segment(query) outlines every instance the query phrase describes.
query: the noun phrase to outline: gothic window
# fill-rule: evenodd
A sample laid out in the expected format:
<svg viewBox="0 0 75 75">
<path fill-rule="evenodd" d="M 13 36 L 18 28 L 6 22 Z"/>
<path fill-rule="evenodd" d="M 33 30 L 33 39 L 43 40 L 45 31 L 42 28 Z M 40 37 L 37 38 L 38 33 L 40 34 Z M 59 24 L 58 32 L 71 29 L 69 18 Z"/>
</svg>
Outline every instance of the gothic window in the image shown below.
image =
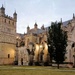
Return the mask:
<svg viewBox="0 0 75 75">
<path fill-rule="evenodd" d="M 30 39 L 29 41 L 29 37 L 27 41 L 27 46 L 28 46 Z"/>
<path fill-rule="evenodd" d="M 11 32 L 10 28 L 7 28 L 7 32 Z"/>
<path fill-rule="evenodd" d="M 6 20 L 5 18 L 5 22 L 6 24 Z"/>
<path fill-rule="evenodd" d="M 11 23 L 14 25 L 14 22 Z"/>
<path fill-rule="evenodd" d="M 73 42 L 72 47 L 74 47 L 74 43 Z"/>
<path fill-rule="evenodd" d="M 21 65 L 23 65 L 23 58 L 21 58 Z"/>
<path fill-rule="evenodd" d="M 18 47 L 18 41 L 16 44 L 16 47 Z"/>
<path fill-rule="evenodd" d="M 10 54 L 8 54 L 8 58 L 10 58 Z"/>
<path fill-rule="evenodd" d="M 10 25 L 10 20 L 9 23 Z"/>
</svg>

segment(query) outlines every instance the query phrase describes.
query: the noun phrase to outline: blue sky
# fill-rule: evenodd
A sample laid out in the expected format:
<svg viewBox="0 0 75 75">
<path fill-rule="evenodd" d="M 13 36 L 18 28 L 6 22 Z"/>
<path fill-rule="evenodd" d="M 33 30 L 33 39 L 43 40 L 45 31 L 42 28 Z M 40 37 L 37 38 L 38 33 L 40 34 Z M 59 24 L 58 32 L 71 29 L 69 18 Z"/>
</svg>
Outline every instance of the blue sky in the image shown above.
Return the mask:
<svg viewBox="0 0 75 75">
<path fill-rule="evenodd" d="M 7 15 L 12 16 L 13 16 L 14 11 L 16 10 L 17 14 L 18 14 L 17 27 L 17 31 L 18 33 L 22 33 L 26 32 L 26 29 L 29 24 L 30 28 L 33 28 L 34 27 L 34 23 L 37 22 L 38 26 L 39 29 L 44 23 L 45 28 L 46 27 L 49 26 L 52 20 L 53 21 L 60 21 L 60 19 L 61 17 L 63 21 L 65 21 L 72 18 L 72 14 L 75 13 L 75 0 L 0 0 L 0 6 L 1 8 L 2 4 L 4 5 L 5 9 Z"/>
</svg>

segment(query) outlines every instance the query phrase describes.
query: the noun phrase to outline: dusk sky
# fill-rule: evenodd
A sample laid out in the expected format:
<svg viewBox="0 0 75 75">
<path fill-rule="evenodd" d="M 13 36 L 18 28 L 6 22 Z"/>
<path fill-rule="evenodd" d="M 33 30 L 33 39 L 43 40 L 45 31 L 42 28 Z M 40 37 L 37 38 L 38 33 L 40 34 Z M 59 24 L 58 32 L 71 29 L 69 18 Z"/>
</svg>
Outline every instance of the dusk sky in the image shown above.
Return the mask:
<svg viewBox="0 0 75 75">
<path fill-rule="evenodd" d="M 67 20 L 72 19 L 73 12 L 74 14 L 75 12 L 75 0 L 0 0 L 0 6 L 1 8 L 2 4 L 4 5 L 5 9 L 7 15 L 12 16 L 13 16 L 14 11 L 16 10 L 18 16 L 17 23 L 17 31 L 18 33 L 22 33 L 26 32 L 26 29 L 29 24 L 30 28 L 33 28 L 34 27 L 34 23 L 37 22 L 38 26 L 39 29 L 44 23 L 45 28 L 46 27 L 49 26 L 52 20 L 53 21 L 60 21 L 61 17 L 62 19 L 62 21 L 66 21 Z"/>
</svg>

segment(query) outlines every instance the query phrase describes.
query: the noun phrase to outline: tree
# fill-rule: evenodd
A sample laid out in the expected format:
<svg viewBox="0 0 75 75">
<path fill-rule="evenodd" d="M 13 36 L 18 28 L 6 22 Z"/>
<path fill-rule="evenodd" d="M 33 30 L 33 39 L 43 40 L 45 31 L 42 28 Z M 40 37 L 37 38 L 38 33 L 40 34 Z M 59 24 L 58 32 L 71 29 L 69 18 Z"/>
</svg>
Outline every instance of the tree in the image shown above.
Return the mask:
<svg viewBox="0 0 75 75">
<path fill-rule="evenodd" d="M 55 61 L 58 66 L 59 69 L 59 65 L 61 62 L 62 64 L 65 59 L 65 56 L 67 43 L 67 33 L 61 29 L 61 23 L 54 22 L 56 23 L 52 23 L 51 26 L 48 31 L 49 31 L 48 34 L 48 44 L 50 44 L 50 47 L 48 47 L 49 49 L 48 50 L 52 59 L 55 60 Z"/>
<path fill-rule="evenodd" d="M 50 64 L 52 67 L 52 59 L 53 51 L 53 47 L 52 34 L 51 27 L 48 27 L 48 33 L 47 38 L 48 50 L 50 57 Z"/>
</svg>

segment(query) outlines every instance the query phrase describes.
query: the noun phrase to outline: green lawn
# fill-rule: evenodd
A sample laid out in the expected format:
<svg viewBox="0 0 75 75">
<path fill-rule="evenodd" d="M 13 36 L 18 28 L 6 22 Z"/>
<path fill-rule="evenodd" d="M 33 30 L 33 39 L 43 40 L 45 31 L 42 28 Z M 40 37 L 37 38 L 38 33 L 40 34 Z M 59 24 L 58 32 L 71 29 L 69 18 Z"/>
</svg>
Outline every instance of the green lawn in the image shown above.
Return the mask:
<svg viewBox="0 0 75 75">
<path fill-rule="evenodd" d="M 60 69 L 49 67 L 43 67 L 29 66 L 0 66 L 0 75 L 75 75 L 75 69 L 65 68 L 60 68 Z"/>
</svg>

